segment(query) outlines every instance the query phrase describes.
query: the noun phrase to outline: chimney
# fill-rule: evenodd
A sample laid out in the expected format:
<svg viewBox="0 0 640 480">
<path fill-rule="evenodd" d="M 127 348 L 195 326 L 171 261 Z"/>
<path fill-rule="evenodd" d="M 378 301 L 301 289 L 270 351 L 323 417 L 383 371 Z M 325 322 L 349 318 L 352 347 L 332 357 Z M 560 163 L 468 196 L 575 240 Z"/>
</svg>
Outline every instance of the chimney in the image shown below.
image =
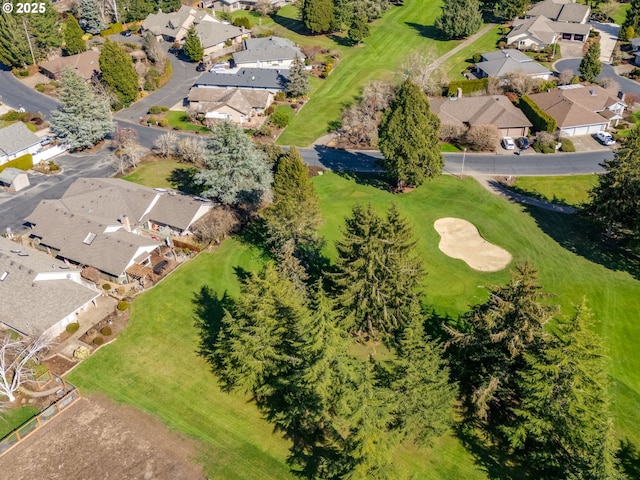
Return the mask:
<svg viewBox="0 0 640 480">
<path fill-rule="evenodd" d="M 123 214 L 122 218 L 122 222 L 124 227 L 126 231 L 130 233 L 131 232 L 131 228 L 129 219 L 127 215 L 125 214 Z"/>
</svg>

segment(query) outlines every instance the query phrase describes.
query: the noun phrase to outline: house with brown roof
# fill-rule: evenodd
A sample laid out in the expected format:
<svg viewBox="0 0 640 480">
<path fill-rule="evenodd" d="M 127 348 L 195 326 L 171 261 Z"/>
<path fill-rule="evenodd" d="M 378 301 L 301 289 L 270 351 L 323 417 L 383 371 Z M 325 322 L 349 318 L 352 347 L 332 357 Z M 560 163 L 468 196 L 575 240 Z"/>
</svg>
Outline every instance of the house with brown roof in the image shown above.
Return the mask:
<svg viewBox="0 0 640 480">
<path fill-rule="evenodd" d="M 59 81 L 65 69 L 72 69 L 79 75 L 86 80 L 90 80 L 95 73 L 100 73 L 99 60 L 100 53 L 96 50 L 91 49 L 81 53 L 69 56 L 62 56 L 38 65 L 41 73 L 54 80 Z"/>
<path fill-rule="evenodd" d="M 204 114 L 206 118 L 225 120 L 229 120 L 240 125 L 249 123 L 257 116 L 264 114 L 265 110 L 271 105 L 274 99 L 273 93 L 267 90 L 211 88 L 201 88 L 195 87 L 190 90 L 187 99 L 191 110 Z"/>
<path fill-rule="evenodd" d="M 528 135 L 529 129 L 532 125 L 522 111 L 515 107 L 507 97 L 502 95 L 494 95 L 490 96 L 456 97 L 447 98 L 439 97 L 430 98 L 431 110 L 437 114 L 442 124 L 457 125 L 468 127 L 482 125 L 493 125 L 498 128 L 501 136 L 519 137 Z"/>
<path fill-rule="evenodd" d="M 544 111 L 556 120 L 560 135 L 569 137 L 594 134 L 607 129 L 611 124 L 616 125 L 623 115 L 626 104 L 619 98 L 610 94 L 607 90 L 597 85 L 585 85 L 577 84 L 561 86 L 554 90 L 530 95 L 531 99 Z"/>
<path fill-rule="evenodd" d="M 590 6 L 571 2 L 571 0 L 544 0 L 533 5 L 531 9 L 527 11 L 523 19 L 514 19 L 512 29 L 506 37 L 508 45 L 521 49 L 527 49 L 540 50 L 561 40 L 566 41 L 584 42 L 588 38 L 591 27 L 587 24 L 590 13 Z"/>
<path fill-rule="evenodd" d="M 137 265 L 149 267 L 152 253 L 161 245 L 160 241 L 170 237 L 189 235 L 191 225 L 210 210 L 213 206 L 212 202 L 162 189 L 155 189 L 118 179 L 106 178 L 82 178 L 74 181 L 59 200 L 42 200 L 27 219 L 26 223 L 32 228 L 31 236 L 41 248 L 75 265 L 94 267 L 106 278 L 113 281 L 123 282 L 130 278 L 129 270 Z"/>
</svg>

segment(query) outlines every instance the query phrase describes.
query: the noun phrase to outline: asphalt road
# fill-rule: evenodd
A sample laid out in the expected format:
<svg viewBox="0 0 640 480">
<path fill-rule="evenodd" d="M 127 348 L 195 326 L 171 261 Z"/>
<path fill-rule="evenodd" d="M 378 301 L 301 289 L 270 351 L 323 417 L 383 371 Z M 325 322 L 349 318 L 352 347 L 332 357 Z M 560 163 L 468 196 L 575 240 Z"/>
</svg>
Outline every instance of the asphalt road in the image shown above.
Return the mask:
<svg viewBox="0 0 640 480">
<path fill-rule="evenodd" d="M 640 83 L 639 83 L 617 74 L 612 66 L 607 64 L 603 64 L 601 73 L 597 78 L 599 81 L 605 78 L 613 78 L 620 86 L 620 90 L 625 93 L 635 93 L 640 95 Z M 578 68 L 581 62 L 581 59 L 569 59 L 559 60 L 553 67 L 559 72 L 566 70 L 571 70 L 574 74 L 578 74 Z"/>
</svg>

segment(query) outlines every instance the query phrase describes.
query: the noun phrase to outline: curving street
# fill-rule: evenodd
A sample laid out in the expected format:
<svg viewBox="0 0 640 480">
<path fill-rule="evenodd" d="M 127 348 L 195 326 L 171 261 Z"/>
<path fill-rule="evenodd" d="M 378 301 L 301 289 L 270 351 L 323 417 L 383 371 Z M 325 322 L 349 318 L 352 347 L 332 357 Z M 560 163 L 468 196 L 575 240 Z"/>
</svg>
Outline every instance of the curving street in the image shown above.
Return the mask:
<svg viewBox="0 0 640 480">
<path fill-rule="evenodd" d="M 603 64 L 601 73 L 597 78 L 599 81 L 605 78 L 613 78 L 620 86 L 620 90 L 625 93 L 635 93 L 640 95 L 640 83 L 639 83 L 617 74 L 612 66 L 607 64 Z M 574 74 L 578 74 L 578 68 L 582 59 L 578 58 L 569 58 L 560 60 L 554 64 L 554 68 L 559 72 L 566 70 L 571 70 Z"/>
</svg>

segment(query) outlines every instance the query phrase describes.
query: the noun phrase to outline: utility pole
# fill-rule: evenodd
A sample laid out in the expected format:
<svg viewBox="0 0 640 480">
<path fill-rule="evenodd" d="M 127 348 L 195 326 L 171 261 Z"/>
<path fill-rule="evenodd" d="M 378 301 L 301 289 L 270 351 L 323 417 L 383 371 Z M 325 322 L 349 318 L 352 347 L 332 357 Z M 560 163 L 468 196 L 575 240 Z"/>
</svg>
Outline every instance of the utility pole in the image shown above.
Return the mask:
<svg viewBox="0 0 640 480">
<path fill-rule="evenodd" d="M 26 25 L 26 21 L 24 17 L 23 16 L 22 21 L 23 25 L 27 39 L 34 66 L 36 65 L 36 61 L 29 33 Z"/>
</svg>

